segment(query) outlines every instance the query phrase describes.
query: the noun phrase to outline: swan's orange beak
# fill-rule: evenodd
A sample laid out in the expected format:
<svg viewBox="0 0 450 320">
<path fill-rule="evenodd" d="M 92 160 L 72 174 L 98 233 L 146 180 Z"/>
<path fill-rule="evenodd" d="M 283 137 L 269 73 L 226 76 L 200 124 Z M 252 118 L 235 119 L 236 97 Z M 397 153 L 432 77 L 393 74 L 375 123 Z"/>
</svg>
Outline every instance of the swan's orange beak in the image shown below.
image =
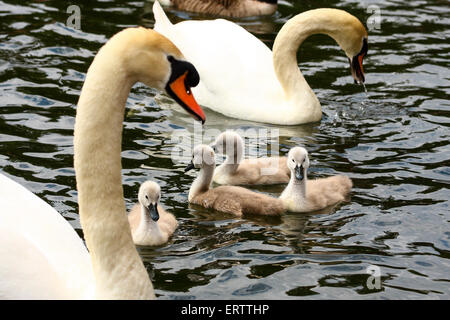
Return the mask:
<svg viewBox="0 0 450 320">
<path fill-rule="evenodd" d="M 363 70 L 363 61 L 364 55 L 360 54 L 356 56 L 355 56 L 350 63 L 351 67 L 352 76 L 353 76 L 355 83 L 363 83 L 365 82 L 365 78 Z"/>
<path fill-rule="evenodd" d="M 187 111 L 196 119 L 204 123 L 206 118 L 204 113 L 200 106 L 197 103 L 193 95 L 191 90 L 186 85 L 186 79 L 188 72 L 187 70 L 185 73 L 180 76 L 167 85 L 166 90 L 171 97 L 176 101 Z"/>
<path fill-rule="evenodd" d="M 365 78 L 363 70 L 363 59 L 365 55 L 366 55 L 368 50 L 368 45 L 367 40 L 368 39 L 364 38 L 362 48 L 360 52 L 350 60 L 349 58 L 353 78 L 354 78 L 355 83 L 363 83 L 365 82 Z"/>
</svg>

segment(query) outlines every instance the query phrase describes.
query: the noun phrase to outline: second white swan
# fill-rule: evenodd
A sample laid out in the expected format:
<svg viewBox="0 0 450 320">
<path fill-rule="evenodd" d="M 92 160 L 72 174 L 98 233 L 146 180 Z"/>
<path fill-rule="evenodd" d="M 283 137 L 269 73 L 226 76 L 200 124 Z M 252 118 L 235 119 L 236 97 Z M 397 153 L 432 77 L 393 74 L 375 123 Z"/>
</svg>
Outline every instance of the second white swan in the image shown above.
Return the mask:
<svg viewBox="0 0 450 320">
<path fill-rule="evenodd" d="M 343 10 L 325 8 L 306 11 L 292 18 L 282 27 L 275 40 L 272 52 L 265 44 L 237 24 L 223 19 L 195 21 L 184 21 L 174 25 L 170 22 L 159 3 L 155 1 L 153 8 L 155 19 L 155 29 L 167 37 L 179 47 L 189 61 L 193 63 L 199 72 L 201 81 L 194 91 L 199 104 L 230 117 L 253 121 L 283 125 L 293 125 L 319 121 L 322 115 L 320 102 L 304 78 L 298 67 L 297 52 L 303 41 L 311 35 L 319 33 L 331 36 L 341 47 L 349 59 L 353 77 L 356 82 L 365 82 L 362 63 L 368 48 L 367 40 L 368 34 L 362 23 L 357 18 Z"/>
</svg>

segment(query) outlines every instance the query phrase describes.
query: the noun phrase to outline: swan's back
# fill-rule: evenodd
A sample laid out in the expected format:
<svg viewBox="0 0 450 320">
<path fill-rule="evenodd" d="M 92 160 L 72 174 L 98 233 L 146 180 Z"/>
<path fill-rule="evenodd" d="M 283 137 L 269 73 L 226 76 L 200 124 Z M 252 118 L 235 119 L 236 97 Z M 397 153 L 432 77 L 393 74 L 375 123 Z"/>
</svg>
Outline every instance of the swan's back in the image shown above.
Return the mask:
<svg viewBox="0 0 450 320">
<path fill-rule="evenodd" d="M 283 91 L 278 81 L 273 68 L 272 52 L 264 43 L 240 26 L 234 23 L 223 19 L 194 21 L 185 21 L 172 25 L 159 4 L 155 2 L 153 9 L 155 20 L 155 30 L 168 38 L 182 51 L 184 56 L 195 65 L 201 77 L 199 85 L 192 89 L 199 103 L 205 106 L 214 106 L 214 110 L 224 114 L 236 117 L 236 113 L 242 112 L 244 117 L 246 113 L 251 112 L 252 105 L 259 112 L 264 112 L 260 105 L 276 105 L 283 97 Z M 236 107 L 243 105 L 249 106 L 245 111 Z M 264 101 L 260 98 L 262 89 L 264 93 Z M 217 99 L 222 102 L 217 106 Z"/>
<path fill-rule="evenodd" d="M 253 192 L 245 188 L 236 186 L 221 186 L 197 195 L 189 202 L 200 205 L 204 207 L 227 213 L 233 214 L 237 216 L 248 215 L 255 215 L 278 216 L 282 214 L 285 210 L 281 201 L 277 199 L 264 194 Z"/>
<path fill-rule="evenodd" d="M 47 203 L 19 184 L 1 174 L 0 175 L 0 282 L 0 298 L 6 299 L 21 298 L 31 299 L 90 298 L 94 293 L 93 285 L 94 281 L 90 257 L 86 248 L 76 232 L 66 220 Z"/>
</svg>

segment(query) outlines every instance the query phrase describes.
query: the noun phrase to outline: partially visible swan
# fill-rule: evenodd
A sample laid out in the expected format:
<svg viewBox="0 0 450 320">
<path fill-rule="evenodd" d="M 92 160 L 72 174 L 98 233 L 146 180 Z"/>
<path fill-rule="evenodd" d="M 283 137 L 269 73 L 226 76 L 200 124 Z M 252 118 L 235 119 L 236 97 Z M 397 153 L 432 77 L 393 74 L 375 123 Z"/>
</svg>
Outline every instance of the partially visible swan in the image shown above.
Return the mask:
<svg viewBox="0 0 450 320">
<path fill-rule="evenodd" d="M 367 31 L 357 18 L 343 10 L 326 8 L 307 11 L 297 15 L 286 22 L 277 35 L 273 47 L 273 52 L 262 42 L 237 24 L 223 19 L 195 21 L 185 21 L 172 25 L 157 0 L 152 7 L 155 19 L 155 29 L 166 36 L 179 47 L 188 59 L 196 66 L 201 78 L 200 85 L 193 89 L 199 104 L 230 117 L 253 121 L 283 125 L 293 125 L 319 121 L 322 115 L 321 106 L 318 99 L 307 83 L 299 69 L 297 59 L 297 52 L 300 45 L 311 35 L 319 33 L 329 35 L 341 46 L 348 58 L 355 81 L 363 83 L 364 79 L 362 61 L 367 52 Z"/>
<path fill-rule="evenodd" d="M 214 174 L 213 181 L 219 184 L 228 185 L 252 185 L 273 184 L 288 183 L 290 178 L 290 170 L 287 166 L 286 157 L 266 157 L 246 159 L 242 159 L 244 151 L 244 142 L 242 138 L 238 133 L 231 131 L 225 131 L 218 136 L 212 146 L 215 152 L 226 154 L 226 160 L 219 166 L 215 169 Z"/>
<path fill-rule="evenodd" d="M 277 10 L 277 0 L 163 0 L 160 2 L 164 5 L 170 5 L 179 10 L 223 16 L 232 17 L 243 17 L 263 15 L 271 15 Z"/>
<path fill-rule="evenodd" d="M 280 198 L 288 211 L 297 212 L 307 212 L 319 210 L 343 201 L 350 191 L 352 187 L 352 182 L 350 178 L 340 175 L 314 180 L 307 180 L 307 171 L 309 164 L 308 152 L 303 147 L 295 147 L 289 150 L 287 164 L 291 171 L 291 179 L 288 185 L 280 196 Z"/>
<path fill-rule="evenodd" d="M 279 199 L 263 194 L 254 192 L 242 187 L 234 186 L 222 186 L 215 188 L 210 188 L 215 166 L 215 154 L 212 148 L 206 145 L 199 145 L 194 148 L 192 161 L 185 170 L 186 172 L 194 168 L 200 168 L 199 174 L 192 184 L 189 193 L 188 199 L 189 203 L 195 204 L 222 212 L 229 213 L 239 217 L 246 215 L 278 216 L 285 211 L 282 203 Z"/>
<path fill-rule="evenodd" d="M 159 203 L 160 196 L 161 194 L 160 187 L 155 181 L 146 181 L 140 186 L 138 196 L 138 204 L 135 204 L 128 215 L 128 220 L 130 224 L 132 236 L 134 243 L 138 245 L 149 246 L 158 246 L 167 242 L 169 238 L 174 232 L 178 225 L 177 221 L 173 215 L 165 210 Z"/>
<path fill-rule="evenodd" d="M 133 84 L 139 81 L 151 87 L 166 91 L 178 101 L 198 119 L 204 121 L 204 115 L 189 90 L 198 83 L 198 75 L 194 67 L 185 60 L 181 52 L 165 37 L 152 30 L 141 28 L 130 28 L 116 34 L 100 49 L 88 70 L 78 103 L 74 135 L 74 165 L 77 183 L 80 220 L 88 250 L 76 232 L 62 216 L 42 200 L 17 183 L 0 174 L 0 299 L 140 299 L 155 298 L 153 287 L 146 270 L 133 242 L 126 214 L 121 177 L 121 159 L 122 125 L 127 97 Z"/>
</svg>

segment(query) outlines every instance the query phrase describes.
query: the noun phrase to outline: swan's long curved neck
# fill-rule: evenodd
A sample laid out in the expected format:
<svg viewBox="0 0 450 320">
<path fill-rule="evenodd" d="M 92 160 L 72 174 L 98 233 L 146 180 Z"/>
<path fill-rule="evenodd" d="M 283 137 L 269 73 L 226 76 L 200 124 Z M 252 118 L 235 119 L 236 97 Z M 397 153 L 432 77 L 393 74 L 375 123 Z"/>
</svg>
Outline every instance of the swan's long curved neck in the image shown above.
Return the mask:
<svg viewBox="0 0 450 320">
<path fill-rule="evenodd" d="M 199 194 L 208 191 L 210 187 L 213 178 L 215 166 L 215 164 L 210 165 L 204 164 L 199 173 L 197 177 L 192 184 L 189 193 L 188 199 L 189 201 Z"/>
<path fill-rule="evenodd" d="M 285 96 L 288 101 L 301 101 L 304 108 L 312 108 L 312 110 L 304 110 L 308 113 L 321 113 L 319 101 L 305 79 L 298 67 L 297 52 L 302 43 L 311 35 L 320 33 L 329 35 L 339 43 L 341 39 L 342 21 L 335 16 L 342 10 L 324 9 L 315 9 L 298 15 L 290 20 L 282 27 L 275 40 L 273 48 L 273 62 L 276 75 L 280 83 L 284 90 Z"/>
<path fill-rule="evenodd" d="M 133 243 L 126 215 L 121 176 L 121 149 L 123 120 L 126 100 L 133 83 L 127 76 L 118 59 L 114 59 L 104 46 L 97 55 L 88 71 L 78 103 L 74 135 L 74 167 L 76 173 L 80 219 L 87 246 L 90 252 L 96 281 L 96 298 L 120 299 L 153 298 L 154 294 L 151 282 Z"/>
</svg>

